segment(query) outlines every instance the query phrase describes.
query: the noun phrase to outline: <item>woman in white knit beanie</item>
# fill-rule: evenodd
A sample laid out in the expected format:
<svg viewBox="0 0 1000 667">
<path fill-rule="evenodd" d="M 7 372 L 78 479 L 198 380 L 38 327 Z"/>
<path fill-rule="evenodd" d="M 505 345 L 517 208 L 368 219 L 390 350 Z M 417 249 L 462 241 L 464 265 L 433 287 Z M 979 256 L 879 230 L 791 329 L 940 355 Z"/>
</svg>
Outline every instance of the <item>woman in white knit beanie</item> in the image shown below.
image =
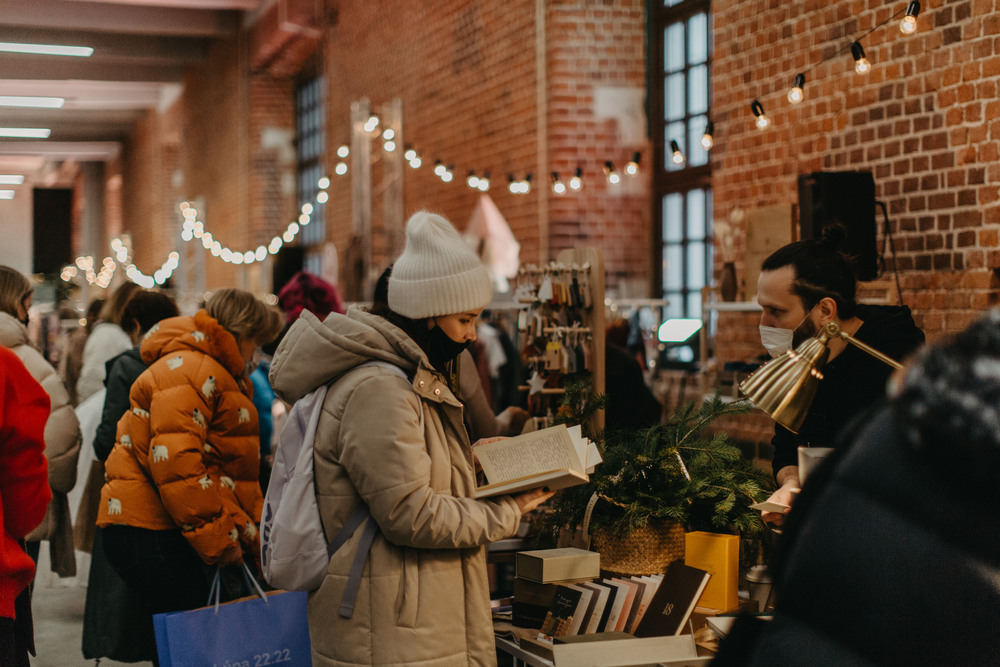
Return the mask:
<svg viewBox="0 0 1000 667">
<path fill-rule="evenodd" d="M 367 310 L 352 306 L 345 315 L 331 314 L 322 322 L 306 310 L 292 326 L 276 352 L 269 376 L 277 395 L 295 402 L 318 387 L 328 384 L 314 442 L 315 488 L 327 540 L 347 539 L 333 555 L 321 586 L 310 596 L 309 621 L 313 665 L 372 664 L 494 665 L 496 660 L 485 563 L 485 545 L 515 535 L 521 516 L 552 496 L 540 489 L 512 496 L 477 499 L 472 450 L 450 368 L 458 354 L 476 338 L 476 321 L 492 294 L 488 272 L 450 223 L 441 216 L 419 211 L 407 223 L 405 249 L 393 265 L 386 301 Z M 369 513 L 361 539 L 343 537 L 365 512 Z M 374 533 L 367 556 L 357 546 Z M 364 568 L 351 568 L 357 552 L 366 563 Z"/>
</svg>

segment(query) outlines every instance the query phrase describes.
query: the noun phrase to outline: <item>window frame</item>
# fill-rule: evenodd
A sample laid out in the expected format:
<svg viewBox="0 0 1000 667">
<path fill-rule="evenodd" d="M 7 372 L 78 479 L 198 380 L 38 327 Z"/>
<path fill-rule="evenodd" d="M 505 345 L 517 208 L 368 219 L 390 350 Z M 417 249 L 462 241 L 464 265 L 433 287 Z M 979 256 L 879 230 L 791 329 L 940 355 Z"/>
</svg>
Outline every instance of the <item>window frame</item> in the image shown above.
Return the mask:
<svg viewBox="0 0 1000 667">
<path fill-rule="evenodd" d="M 665 133 L 668 123 L 665 117 L 665 46 L 664 33 L 669 25 L 689 19 L 699 13 L 705 13 L 708 18 L 708 49 L 706 63 L 708 70 L 708 102 L 705 116 L 710 121 L 712 117 L 712 72 L 713 54 L 711 0 L 684 0 L 675 6 L 667 7 L 660 2 L 650 0 L 649 45 L 648 61 L 652 66 L 648 67 L 649 85 L 650 135 L 652 139 L 653 160 L 654 168 L 652 177 L 653 199 L 652 230 L 652 288 L 654 294 L 665 295 L 663 268 L 665 245 L 663 235 L 664 199 L 671 194 L 685 194 L 691 190 L 704 189 L 712 196 L 712 154 L 710 150 L 706 164 L 672 171 L 665 167 L 669 149 Z M 706 212 L 706 284 L 712 284 L 714 273 L 714 254 L 710 203 Z M 685 265 L 684 270 L 684 284 L 681 292 L 685 302 L 681 309 L 690 317 L 701 317 L 700 313 L 688 313 L 686 301 L 689 293 Z M 683 244 L 687 244 L 687 224 L 685 219 Z M 686 108 L 685 121 L 691 117 Z M 684 72 L 691 68 L 686 62 Z M 685 195 L 685 218 L 687 201 Z"/>
</svg>

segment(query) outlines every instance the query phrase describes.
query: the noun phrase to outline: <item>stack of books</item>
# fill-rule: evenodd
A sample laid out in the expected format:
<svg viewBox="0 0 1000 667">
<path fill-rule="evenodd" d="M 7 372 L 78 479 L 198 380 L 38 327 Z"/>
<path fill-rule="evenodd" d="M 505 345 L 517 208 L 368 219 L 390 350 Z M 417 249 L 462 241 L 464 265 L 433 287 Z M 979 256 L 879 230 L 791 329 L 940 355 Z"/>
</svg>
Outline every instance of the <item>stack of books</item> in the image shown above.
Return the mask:
<svg viewBox="0 0 1000 667">
<path fill-rule="evenodd" d="M 639 637 L 680 635 L 711 577 L 708 572 L 676 562 L 663 574 L 645 576 L 599 577 L 599 554 L 578 549 L 553 549 L 517 553 L 513 606 L 513 623 L 519 627 L 538 628 L 540 638 L 550 641 L 557 637 L 601 633 L 623 633 Z"/>
</svg>

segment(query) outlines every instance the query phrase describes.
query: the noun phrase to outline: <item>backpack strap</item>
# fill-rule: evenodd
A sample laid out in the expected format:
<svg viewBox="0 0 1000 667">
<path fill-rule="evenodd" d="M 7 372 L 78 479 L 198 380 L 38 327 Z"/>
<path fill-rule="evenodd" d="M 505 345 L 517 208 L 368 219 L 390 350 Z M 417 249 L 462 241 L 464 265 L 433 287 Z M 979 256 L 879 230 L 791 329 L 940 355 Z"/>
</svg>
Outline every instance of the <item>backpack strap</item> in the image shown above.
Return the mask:
<svg viewBox="0 0 1000 667">
<path fill-rule="evenodd" d="M 359 508 L 352 514 L 327 546 L 327 554 L 332 557 L 364 522 L 364 527 L 352 563 L 347 582 L 342 597 L 338 615 L 351 619 L 365 564 L 377 529 L 376 521 L 370 520 L 370 512 L 368 507 L 363 501 Z M 409 378 L 403 370 L 395 364 L 378 360 L 371 360 L 358 366 L 378 366 L 395 372 L 409 382 Z M 421 431 L 424 423 L 422 406 L 419 413 Z"/>
</svg>

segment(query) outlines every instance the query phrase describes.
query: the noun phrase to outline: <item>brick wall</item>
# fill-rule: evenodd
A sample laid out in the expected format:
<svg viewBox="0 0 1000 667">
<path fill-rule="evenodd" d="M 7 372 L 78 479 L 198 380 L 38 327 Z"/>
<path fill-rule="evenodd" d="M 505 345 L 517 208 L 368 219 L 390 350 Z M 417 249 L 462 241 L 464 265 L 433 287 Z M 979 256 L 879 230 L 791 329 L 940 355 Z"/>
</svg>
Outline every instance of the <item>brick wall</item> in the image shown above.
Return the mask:
<svg viewBox="0 0 1000 667">
<path fill-rule="evenodd" d="M 745 209 L 797 200 L 796 176 L 820 170 L 872 170 L 876 180 L 876 199 L 887 204 L 904 299 L 931 340 L 965 327 L 981 310 L 997 303 L 998 229 L 1000 218 L 998 150 L 997 89 L 1000 67 L 994 54 L 1000 27 L 996 0 L 963 0 L 923 3 L 917 35 L 902 36 L 896 19 L 861 40 L 873 67 L 867 76 L 856 75 L 847 45 L 906 7 L 907 1 L 761 2 L 713 1 L 715 47 L 713 93 L 717 147 L 712 151 L 716 216 L 723 219 L 737 206 Z M 804 102 L 793 107 L 784 97 L 795 74 L 836 55 L 808 73 Z M 746 350 L 746 326 L 723 326 L 720 345 L 731 344 L 734 358 Z M 765 131 L 755 129 L 748 104 L 759 97 L 773 125 Z M 753 319 L 733 314 L 722 319 L 735 324 Z M 879 248 L 884 243 L 879 220 Z"/>
<path fill-rule="evenodd" d="M 325 65 L 328 84 L 328 152 L 350 141 L 350 102 L 367 97 L 376 110 L 396 97 L 402 101 L 404 142 L 419 150 L 425 166 L 418 170 L 404 169 L 404 215 L 425 207 L 442 213 L 462 229 L 466 224 L 480 195 L 465 185 L 468 170 L 491 173 L 491 195 L 522 245 L 522 262 L 549 260 L 565 247 L 595 245 L 605 250 L 609 276 L 649 276 L 648 253 L 643 250 L 649 227 L 648 181 L 644 178 L 611 194 L 601 172 L 604 159 L 613 159 L 620 170 L 633 151 L 646 149 L 645 139 L 638 145 L 621 145 L 615 119 L 595 116 L 594 87 L 644 87 L 644 3 L 635 1 L 546 2 L 543 36 L 539 39 L 535 2 L 521 0 L 505 3 L 428 2 L 396 1 L 378 3 L 342 3 L 326 35 Z M 334 179 L 327 216 L 330 237 L 343 252 L 352 239 L 350 178 Z M 566 180 L 578 165 L 584 168 L 586 184 L 583 192 L 558 198 L 548 191 L 551 170 Z M 543 41 L 548 63 L 543 99 L 545 146 L 539 144 L 536 46 Z M 372 210 L 376 231 L 373 246 L 376 267 L 387 262 L 382 206 L 376 195 Z M 508 174 L 521 178 L 531 172 L 533 191 L 527 195 L 512 195 L 506 188 Z M 453 183 L 442 183 L 431 171 L 436 160 L 457 167 Z M 373 191 L 378 194 L 383 173 L 377 157 L 373 167 Z"/>
</svg>

